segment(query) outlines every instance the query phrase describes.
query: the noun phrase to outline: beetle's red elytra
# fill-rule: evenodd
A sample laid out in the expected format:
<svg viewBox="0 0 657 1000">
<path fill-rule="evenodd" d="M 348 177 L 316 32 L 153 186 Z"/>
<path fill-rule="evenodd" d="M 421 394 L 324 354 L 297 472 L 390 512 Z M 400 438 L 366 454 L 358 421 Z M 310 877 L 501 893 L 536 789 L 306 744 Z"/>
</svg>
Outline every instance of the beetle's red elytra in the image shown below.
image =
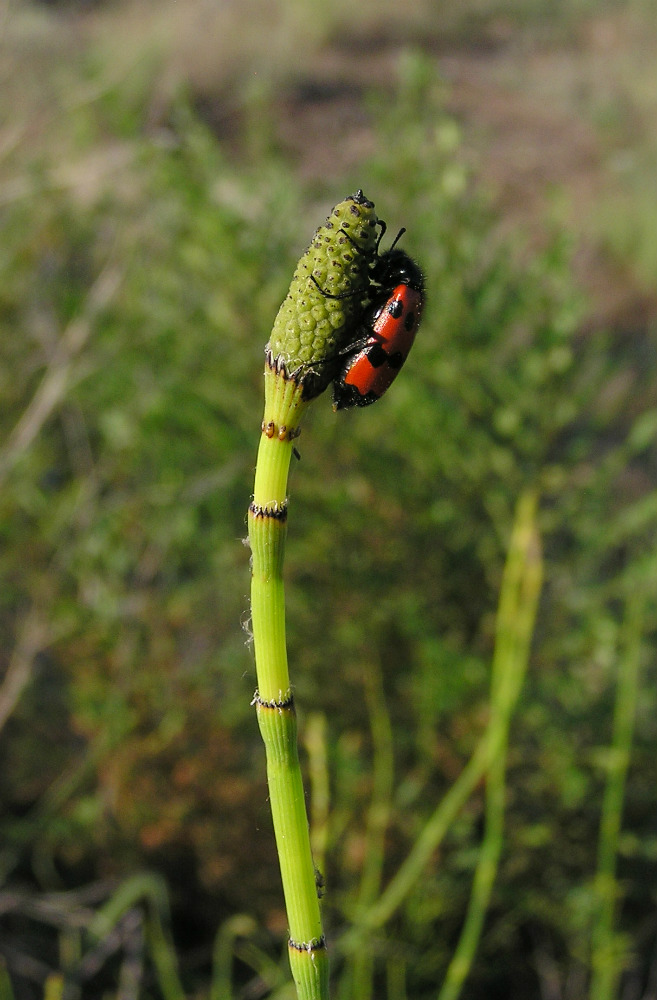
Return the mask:
<svg viewBox="0 0 657 1000">
<path fill-rule="evenodd" d="M 335 410 L 369 405 L 379 399 L 395 379 L 410 352 L 421 320 L 424 301 L 424 277 L 419 267 L 403 250 L 394 249 L 396 240 L 390 250 L 378 257 L 372 271 L 372 282 L 379 287 L 379 295 L 364 317 L 360 336 L 347 352 L 339 374 L 333 384 L 333 400 Z"/>
</svg>

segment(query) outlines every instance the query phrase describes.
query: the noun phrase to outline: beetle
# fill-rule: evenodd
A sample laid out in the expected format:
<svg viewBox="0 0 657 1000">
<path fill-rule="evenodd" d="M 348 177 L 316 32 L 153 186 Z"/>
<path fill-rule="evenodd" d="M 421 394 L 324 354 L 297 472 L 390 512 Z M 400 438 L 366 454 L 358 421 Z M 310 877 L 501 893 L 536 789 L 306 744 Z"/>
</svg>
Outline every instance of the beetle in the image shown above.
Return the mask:
<svg viewBox="0 0 657 1000">
<path fill-rule="evenodd" d="M 405 251 L 394 247 L 405 230 L 401 230 L 390 249 L 377 257 L 372 269 L 372 286 L 378 293 L 366 311 L 361 324 L 361 335 L 348 347 L 338 376 L 333 383 L 333 401 L 335 410 L 369 405 L 379 399 L 395 379 L 410 352 L 421 320 L 424 303 L 424 277 L 420 268 Z"/>
</svg>

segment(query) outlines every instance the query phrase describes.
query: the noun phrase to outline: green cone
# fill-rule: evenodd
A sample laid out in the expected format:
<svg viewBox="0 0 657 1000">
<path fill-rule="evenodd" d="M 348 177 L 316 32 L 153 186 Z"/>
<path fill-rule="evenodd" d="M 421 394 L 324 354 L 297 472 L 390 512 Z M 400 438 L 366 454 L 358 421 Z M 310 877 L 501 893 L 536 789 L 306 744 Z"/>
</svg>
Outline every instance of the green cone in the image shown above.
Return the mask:
<svg viewBox="0 0 657 1000">
<path fill-rule="evenodd" d="M 310 245 L 298 263 L 289 291 L 278 312 L 267 349 L 267 363 L 270 368 L 284 366 L 298 384 L 303 385 L 303 399 L 308 400 L 320 394 L 334 377 L 340 351 L 346 347 L 356 332 L 356 327 L 369 286 L 369 270 L 376 244 L 377 217 L 372 203 L 359 191 L 335 207 L 323 226 L 318 228 Z"/>
</svg>

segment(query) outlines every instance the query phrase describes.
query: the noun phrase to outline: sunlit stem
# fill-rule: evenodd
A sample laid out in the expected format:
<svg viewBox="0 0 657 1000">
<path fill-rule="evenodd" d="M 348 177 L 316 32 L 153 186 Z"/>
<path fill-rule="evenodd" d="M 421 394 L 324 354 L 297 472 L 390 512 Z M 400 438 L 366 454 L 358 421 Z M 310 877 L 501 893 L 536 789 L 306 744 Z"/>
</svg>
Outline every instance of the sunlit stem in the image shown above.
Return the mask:
<svg viewBox="0 0 657 1000">
<path fill-rule="evenodd" d="M 322 925 L 298 752 L 296 716 L 289 677 L 286 646 L 284 589 L 282 576 L 287 515 L 287 484 L 290 461 L 301 417 L 306 407 L 300 388 L 281 366 L 268 365 L 265 374 L 265 410 L 257 462 L 253 500 L 249 509 L 249 538 L 252 554 L 251 611 L 258 688 L 254 697 L 261 734 L 265 745 L 270 802 L 289 925 L 289 958 L 299 1000 L 325 1000 L 328 996 L 328 960 Z"/>
</svg>

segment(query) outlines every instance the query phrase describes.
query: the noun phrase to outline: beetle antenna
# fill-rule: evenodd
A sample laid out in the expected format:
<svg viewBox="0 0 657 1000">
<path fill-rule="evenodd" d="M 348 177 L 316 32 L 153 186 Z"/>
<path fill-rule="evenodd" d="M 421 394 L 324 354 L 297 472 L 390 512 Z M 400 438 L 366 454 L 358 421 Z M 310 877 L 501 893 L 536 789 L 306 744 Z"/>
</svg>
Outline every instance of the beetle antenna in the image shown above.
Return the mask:
<svg viewBox="0 0 657 1000">
<path fill-rule="evenodd" d="M 388 252 L 391 252 L 395 247 L 398 242 L 402 236 L 406 231 L 406 227 L 402 227 L 399 231 L 393 242 L 390 247 Z"/>
</svg>

